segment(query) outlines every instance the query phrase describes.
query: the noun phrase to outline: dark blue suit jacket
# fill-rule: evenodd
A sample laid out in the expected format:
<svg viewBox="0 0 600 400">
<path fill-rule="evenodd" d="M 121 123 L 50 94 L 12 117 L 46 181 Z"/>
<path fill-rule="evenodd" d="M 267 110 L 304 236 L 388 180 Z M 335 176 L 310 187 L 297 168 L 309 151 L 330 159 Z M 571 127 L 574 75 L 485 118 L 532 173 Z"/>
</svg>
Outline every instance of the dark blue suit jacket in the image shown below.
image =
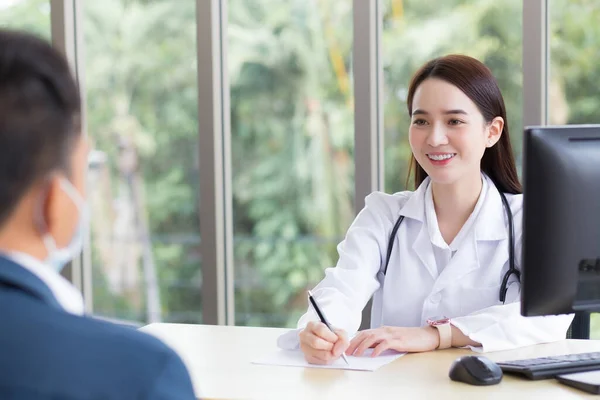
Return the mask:
<svg viewBox="0 0 600 400">
<path fill-rule="evenodd" d="M 31 272 L 6 258 L 0 257 L 0 400 L 19 399 L 37 400 L 58 399 L 195 399 L 189 375 L 180 358 L 168 347 L 156 338 L 129 328 L 87 317 L 72 315 L 62 309 L 47 286 Z"/>
</svg>

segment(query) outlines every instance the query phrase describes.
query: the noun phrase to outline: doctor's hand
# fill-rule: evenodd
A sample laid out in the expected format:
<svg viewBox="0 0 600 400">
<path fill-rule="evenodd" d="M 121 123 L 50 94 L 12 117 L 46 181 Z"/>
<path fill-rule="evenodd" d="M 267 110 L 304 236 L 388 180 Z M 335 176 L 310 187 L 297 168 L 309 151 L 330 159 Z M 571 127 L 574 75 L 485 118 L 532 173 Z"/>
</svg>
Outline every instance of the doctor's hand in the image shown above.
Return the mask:
<svg viewBox="0 0 600 400">
<path fill-rule="evenodd" d="M 326 325 L 321 322 L 316 322 L 312 321 L 299 333 L 300 347 L 304 354 L 306 361 L 312 364 L 329 364 L 339 358 L 348 347 L 349 343 L 346 332 L 342 330 L 334 329 L 335 333 L 330 330 Z"/>
<path fill-rule="evenodd" d="M 419 328 L 413 327 L 386 327 L 388 326 L 359 332 L 352 340 L 346 352 L 347 355 L 360 356 L 369 348 L 375 348 L 370 356 L 375 357 L 384 351 L 390 349 L 400 352 L 423 352 L 437 349 L 439 345 L 439 334 L 436 328 L 428 326 Z"/>
</svg>

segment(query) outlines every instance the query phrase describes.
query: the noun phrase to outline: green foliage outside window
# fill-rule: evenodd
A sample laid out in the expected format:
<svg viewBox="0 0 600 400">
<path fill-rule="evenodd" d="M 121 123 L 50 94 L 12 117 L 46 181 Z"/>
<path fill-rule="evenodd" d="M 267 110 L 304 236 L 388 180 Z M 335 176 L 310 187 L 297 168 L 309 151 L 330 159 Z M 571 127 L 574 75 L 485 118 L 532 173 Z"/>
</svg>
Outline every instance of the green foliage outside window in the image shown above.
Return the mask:
<svg viewBox="0 0 600 400">
<path fill-rule="evenodd" d="M 306 307 L 305 291 L 322 278 L 324 269 L 337 261 L 336 247 L 354 216 L 354 113 L 352 71 L 352 1 L 265 0 L 229 0 L 228 53 L 231 108 L 236 324 L 291 327 Z M 84 21 L 86 90 L 88 132 L 103 159 L 101 173 L 92 171 L 96 228 L 92 235 L 95 313 L 108 316 L 148 322 L 148 282 L 143 273 L 149 259 L 155 266 L 161 319 L 166 321 L 202 323 L 202 257 L 200 253 L 198 142 L 195 1 L 152 0 L 105 0 L 85 3 Z M 521 158 L 522 98 L 522 1 L 482 0 L 458 1 L 380 0 L 384 8 L 382 41 L 384 82 L 385 187 L 388 192 L 403 190 L 410 151 L 406 137 L 408 122 L 405 98 L 410 76 L 425 60 L 452 52 L 465 53 L 484 61 L 497 77 L 508 108 L 509 125 L 517 157 Z M 549 110 L 550 123 L 598 123 L 600 100 L 595 89 L 599 80 L 600 12 L 593 1 L 578 0 L 551 7 Z M 141 250 L 129 267 L 137 277 L 127 289 L 115 290 L 115 278 L 108 275 L 107 255 L 115 252 L 106 240 L 115 230 L 101 224 L 114 218 L 116 200 L 125 200 L 144 209 L 148 249 L 137 235 L 129 240 Z M 0 24 L 30 30 L 49 37 L 49 1 L 31 0 L 1 10 Z M 123 148 L 134 151 L 137 168 L 125 173 Z"/>
</svg>

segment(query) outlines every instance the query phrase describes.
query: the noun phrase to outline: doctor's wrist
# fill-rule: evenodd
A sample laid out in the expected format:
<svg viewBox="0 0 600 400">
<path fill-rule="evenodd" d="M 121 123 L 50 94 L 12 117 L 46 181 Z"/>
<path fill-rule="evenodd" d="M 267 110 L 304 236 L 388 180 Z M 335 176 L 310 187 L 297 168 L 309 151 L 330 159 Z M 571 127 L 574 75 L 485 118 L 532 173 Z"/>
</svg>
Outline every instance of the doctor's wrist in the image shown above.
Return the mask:
<svg viewBox="0 0 600 400">
<path fill-rule="evenodd" d="M 445 317 L 433 317 L 427 320 L 428 325 L 433 328 L 437 331 L 438 343 L 437 349 L 446 349 L 452 347 L 452 327 L 449 318 Z"/>
<path fill-rule="evenodd" d="M 439 331 L 434 327 L 430 326 L 426 326 L 422 328 L 431 339 L 431 350 L 435 350 L 439 348 L 440 342 L 440 338 Z"/>
<path fill-rule="evenodd" d="M 454 325 L 452 325 L 452 347 L 464 347 L 466 346 L 481 347 L 480 343 L 472 340 L 457 327 Z"/>
</svg>

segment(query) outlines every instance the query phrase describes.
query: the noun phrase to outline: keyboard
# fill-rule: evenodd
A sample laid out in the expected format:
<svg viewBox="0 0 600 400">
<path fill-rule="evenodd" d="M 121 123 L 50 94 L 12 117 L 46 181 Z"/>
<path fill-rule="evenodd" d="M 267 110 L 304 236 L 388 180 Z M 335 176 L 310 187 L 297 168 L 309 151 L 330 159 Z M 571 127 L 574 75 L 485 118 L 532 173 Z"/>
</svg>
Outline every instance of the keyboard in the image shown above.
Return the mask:
<svg viewBox="0 0 600 400">
<path fill-rule="evenodd" d="M 600 370 L 600 352 L 591 352 L 589 353 L 571 354 L 510 361 L 497 362 L 503 372 L 513 374 L 519 374 L 534 380 L 552 378 L 557 375 L 596 370 Z"/>
</svg>

